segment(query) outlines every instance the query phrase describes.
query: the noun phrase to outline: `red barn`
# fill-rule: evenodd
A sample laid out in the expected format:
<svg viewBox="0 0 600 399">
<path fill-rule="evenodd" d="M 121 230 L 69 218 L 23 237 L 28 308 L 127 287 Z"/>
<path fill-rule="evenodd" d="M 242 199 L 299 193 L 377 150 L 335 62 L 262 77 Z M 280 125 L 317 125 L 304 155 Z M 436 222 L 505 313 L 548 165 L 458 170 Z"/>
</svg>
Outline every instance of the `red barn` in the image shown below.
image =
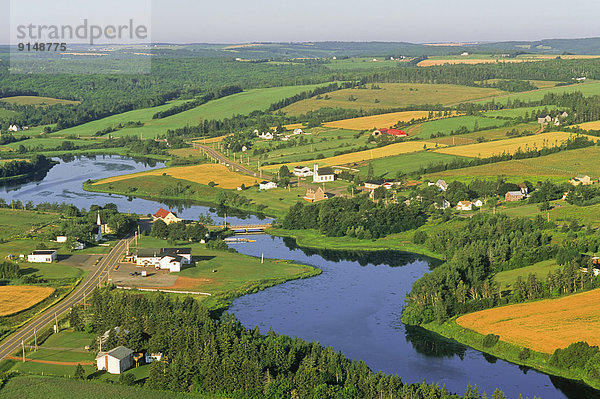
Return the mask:
<svg viewBox="0 0 600 399">
<path fill-rule="evenodd" d="M 404 131 L 396 129 L 388 129 L 384 132 L 383 131 L 381 132 L 389 135 L 392 135 L 398 137 L 407 137 L 407 133 Z"/>
</svg>

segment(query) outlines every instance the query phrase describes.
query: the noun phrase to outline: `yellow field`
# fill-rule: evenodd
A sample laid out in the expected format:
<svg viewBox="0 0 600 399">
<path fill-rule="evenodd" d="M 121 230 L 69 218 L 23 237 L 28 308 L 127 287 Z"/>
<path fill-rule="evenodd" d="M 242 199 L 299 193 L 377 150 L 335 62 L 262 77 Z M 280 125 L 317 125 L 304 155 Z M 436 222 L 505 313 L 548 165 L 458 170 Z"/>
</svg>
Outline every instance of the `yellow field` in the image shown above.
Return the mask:
<svg viewBox="0 0 600 399">
<path fill-rule="evenodd" d="M 487 59 L 470 59 L 467 58 L 463 59 L 431 59 L 423 60 L 416 65 L 422 67 L 434 66 L 438 66 L 448 64 L 454 65 L 455 64 L 471 64 L 504 63 L 514 63 L 536 61 L 533 59 L 503 59 L 501 58 L 497 60 L 489 58 Z"/>
<path fill-rule="evenodd" d="M 374 128 L 389 128 L 400 122 L 408 122 L 413 119 L 427 118 L 429 111 L 407 111 L 403 112 L 399 112 L 383 114 L 357 118 L 347 119 L 324 123 L 323 125 L 327 127 L 336 128 L 355 130 L 366 130 Z"/>
<path fill-rule="evenodd" d="M 489 142 L 442 148 L 435 151 L 441 153 L 469 157 L 475 157 L 484 158 L 505 153 L 513 153 L 520 149 L 524 151 L 528 149 L 550 147 L 557 146 L 568 139 L 576 135 L 566 132 L 549 132 L 536 135 Z M 586 136 L 597 142 L 598 138 Z"/>
<path fill-rule="evenodd" d="M 315 164 L 319 164 L 319 166 L 336 166 L 352 164 L 373 159 L 420 151 L 424 149 L 424 145 L 428 148 L 433 148 L 437 145 L 433 142 L 415 141 L 396 143 L 384 147 L 376 148 L 369 150 L 352 153 L 326 158 L 285 164 L 290 169 L 298 165 L 305 165 L 311 167 Z M 283 164 L 265 166 L 263 170 L 278 170 Z"/>
<path fill-rule="evenodd" d="M 579 125 L 577 125 L 575 126 L 585 130 L 600 130 L 600 121 L 593 121 L 591 122 L 583 123 Z"/>
<path fill-rule="evenodd" d="M 194 142 L 201 144 L 208 144 L 221 142 L 224 138 L 229 136 L 230 134 L 229 135 L 225 135 L 211 138 L 206 139 L 194 140 Z"/>
<path fill-rule="evenodd" d="M 7 316 L 29 308 L 42 301 L 54 292 L 54 289 L 49 287 L 27 286 L 0 286 L 0 316 Z"/>
<path fill-rule="evenodd" d="M 14 96 L 12 97 L 8 97 L 0 98 L 0 102 L 1 101 L 23 105 L 45 106 L 49 106 L 57 104 L 67 104 L 76 105 L 80 103 L 80 101 L 76 101 L 36 96 Z"/>
<path fill-rule="evenodd" d="M 213 180 L 220 188 L 229 189 L 234 189 L 243 184 L 247 186 L 251 186 L 255 184 L 256 177 L 248 176 L 233 172 L 225 166 L 220 164 L 204 164 L 199 165 L 158 169 L 150 171 L 107 178 L 94 183 L 94 185 L 103 184 L 144 176 L 160 176 L 164 174 L 171 177 L 206 185 Z"/>
<path fill-rule="evenodd" d="M 485 335 L 492 333 L 499 335 L 501 340 L 529 348 L 533 350 L 552 354 L 556 348 L 564 348 L 577 341 L 585 341 L 590 345 L 600 345 L 600 315 L 598 311 L 598 304 L 600 300 L 600 289 L 595 290 L 558 299 L 545 300 L 490 309 L 461 316 L 456 320 L 459 325 Z"/>
<path fill-rule="evenodd" d="M 294 131 L 293 130 L 298 128 L 302 129 L 304 128 L 304 124 L 302 123 L 298 123 L 294 124 L 284 125 L 285 129 Z"/>
</svg>

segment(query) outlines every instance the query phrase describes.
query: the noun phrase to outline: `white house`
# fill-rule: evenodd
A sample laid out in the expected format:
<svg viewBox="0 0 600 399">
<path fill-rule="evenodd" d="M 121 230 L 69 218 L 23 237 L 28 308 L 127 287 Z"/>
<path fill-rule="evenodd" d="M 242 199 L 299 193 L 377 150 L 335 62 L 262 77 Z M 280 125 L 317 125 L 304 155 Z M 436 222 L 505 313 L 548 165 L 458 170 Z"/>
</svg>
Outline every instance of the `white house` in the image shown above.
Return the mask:
<svg viewBox="0 0 600 399">
<path fill-rule="evenodd" d="M 134 256 L 134 260 L 138 266 L 151 266 L 158 269 L 167 270 L 171 272 L 180 272 L 182 265 L 191 263 L 191 248 L 162 248 L 160 249 L 140 249 Z"/>
<path fill-rule="evenodd" d="M 259 183 L 259 190 L 266 190 L 278 188 L 277 183 L 270 181 L 263 181 Z"/>
<path fill-rule="evenodd" d="M 445 181 L 440 179 L 434 183 L 435 182 L 430 182 L 429 181 L 428 186 L 434 186 L 438 187 L 440 191 L 446 191 L 448 187 L 448 185 Z"/>
<path fill-rule="evenodd" d="M 61 243 L 66 243 L 68 238 L 67 236 L 57 236 L 56 238 L 56 242 Z"/>
<path fill-rule="evenodd" d="M 313 182 L 315 183 L 330 182 L 335 180 L 335 174 L 332 168 L 319 168 L 318 164 L 314 164 Z"/>
<path fill-rule="evenodd" d="M 168 224 L 175 223 L 183 221 L 183 219 L 179 218 L 176 213 L 171 210 L 167 210 L 161 207 L 153 216 L 153 221 L 159 220 L 160 219 L 161 220 L 168 225 Z"/>
<path fill-rule="evenodd" d="M 474 201 L 473 204 L 476 207 L 481 207 L 483 206 L 483 202 L 482 201 L 478 199 L 479 200 Z"/>
<path fill-rule="evenodd" d="M 295 130 L 294 128 L 293 134 L 296 135 L 300 135 L 304 133 L 302 129 L 298 128 L 296 128 Z"/>
<path fill-rule="evenodd" d="M 160 353 L 153 353 L 151 354 L 147 352 L 145 354 L 145 363 L 149 364 L 155 361 L 160 361 L 162 358 L 163 354 L 159 352 Z"/>
<path fill-rule="evenodd" d="M 111 374 L 120 374 L 133 366 L 133 351 L 130 349 L 123 346 L 119 346 L 108 352 L 99 352 L 96 358 L 97 369 L 106 371 Z"/>
<path fill-rule="evenodd" d="M 267 132 L 265 133 L 261 133 L 258 137 L 262 139 L 268 140 L 272 140 L 274 137 L 272 133 L 271 132 Z"/>
<path fill-rule="evenodd" d="M 305 166 L 296 166 L 293 171 L 293 174 L 298 177 L 306 177 L 313 176 L 313 171 L 309 168 Z"/>
<path fill-rule="evenodd" d="M 31 253 L 33 254 L 28 255 L 28 262 L 33 263 L 51 263 L 57 259 L 57 254 L 56 250 L 36 250 Z"/>
<path fill-rule="evenodd" d="M 367 180 L 369 181 L 365 181 L 364 186 L 366 190 L 370 190 L 372 191 L 384 185 L 386 183 L 382 180 Z"/>
<path fill-rule="evenodd" d="M 21 129 L 18 125 L 14 124 L 15 125 L 9 125 L 8 131 L 11 132 L 16 132 L 21 130 Z"/>
<path fill-rule="evenodd" d="M 459 201 L 457 205 L 457 210 L 467 211 L 471 211 L 473 205 L 471 201 Z"/>
</svg>

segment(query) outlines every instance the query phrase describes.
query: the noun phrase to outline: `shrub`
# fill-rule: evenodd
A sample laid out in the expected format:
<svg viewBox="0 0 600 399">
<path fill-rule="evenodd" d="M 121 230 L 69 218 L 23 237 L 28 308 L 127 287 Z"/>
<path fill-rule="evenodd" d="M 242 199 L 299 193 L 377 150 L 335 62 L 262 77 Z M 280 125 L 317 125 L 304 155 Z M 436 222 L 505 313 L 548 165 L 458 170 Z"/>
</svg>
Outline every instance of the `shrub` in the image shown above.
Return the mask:
<svg viewBox="0 0 600 399">
<path fill-rule="evenodd" d="M 413 238 L 413 242 L 416 244 L 424 244 L 426 241 L 428 237 L 427 233 L 424 231 L 416 231 Z"/>
<path fill-rule="evenodd" d="M 529 359 L 531 356 L 531 352 L 528 348 L 524 348 L 519 352 L 518 356 L 519 360 L 523 361 Z"/>
<path fill-rule="evenodd" d="M 120 374 L 119 381 L 120 384 L 131 386 L 132 385 L 135 383 L 135 378 L 133 374 L 129 373 L 125 374 Z"/>
<path fill-rule="evenodd" d="M 493 347 L 498 341 L 500 337 L 497 335 L 493 334 L 489 334 L 485 336 L 483 340 L 483 346 L 486 347 Z"/>
</svg>

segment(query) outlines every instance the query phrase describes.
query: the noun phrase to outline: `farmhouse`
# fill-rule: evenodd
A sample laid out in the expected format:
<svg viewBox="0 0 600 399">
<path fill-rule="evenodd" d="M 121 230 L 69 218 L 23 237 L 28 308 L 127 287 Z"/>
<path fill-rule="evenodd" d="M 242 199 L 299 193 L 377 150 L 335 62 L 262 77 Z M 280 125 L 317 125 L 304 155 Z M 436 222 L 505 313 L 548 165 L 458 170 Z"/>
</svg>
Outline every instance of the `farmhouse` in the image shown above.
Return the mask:
<svg viewBox="0 0 600 399">
<path fill-rule="evenodd" d="M 293 134 L 295 135 L 299 135 L 304 134 L 303 130 L 299 128 L 295 128 L 297 129 L 294 129 Z"/>
<path fill-rule="evenodd" d="M 21 130 L 21 129 L 18 125 L 14 124 L 15 125 L 9 125 L 8 131 L 11 132 L 16 132 Z"/>
<path fill-rule="evenodd" d="M 569 180 L 569 183 L 574 186 L 583 185 L 591 185 L 592 183 L 590 176 L 584 175 L 579 175 L 575 177 L 574 177 Z"/>
<path fill-rule="evenodd" d="M 176 213 L 171 210 L 167 211 L 166 209 L 161 208 L 153 215 L 153 219 L 154 221 L 159 220 L 161 220 L 167 224 L 176 223 L 176 222 L 180 222 L 184 219 L 179 218 Z"/>
<path fill-rule="evenodd" d="M 392 136 L 401 137 L 406 137 L 408 136 L 406 132 L 401 130 L 395 129 L 391 129 L 383 128 L 381 129 L 377 129 L 371 134 L 374 136 L 379 136 L 383 134 L 392 135 Z"/>
<path fill-rule="evenodd" d="M 526 195 L 528 194 L 528 186 L 523 182 L 518 184 L 517 185 L 523 194 Z"/>
<path fill-rule="evenodd" d="M 134 262 L 139 266 L 152 266 L 158 269 L 168 270 L 171 272 L 180 272 L 182 265 L 191 263 L 191 248 L 163 248 L 161 249 L 139 249 L 134 256 Z"/>
<path fill-rule="evenodd" d="M 28 255 L 28 262 L 33 263 L 51 263 L 57 259 L 57 254 L 56 250 L 36 250 Z"/>
<path fill-rule="evenodd" d="M 274 182 L 267 181 L 263 181 L 259 183 L 259 190 L 267 190 L 277 188 L 277 184 Z"/>
<path fill-rule="evenodd" d="M 381 180 L 367 180 L 369 181 L 365 181 L 364 185 L 365 189 L 370 190 L 374 190 L 384 185 L 385 183 L 385 181 Z"/>
<path fill-rule="evenodd" d="M 441 179 L 436 182 L 430 182 L 429 181 L 428 186 L 436 186 L 438 187 L 440 191 L 446 191 L 448 188 L 448 184 L 445 182 L 446 181 Z"/>
<path fill-rule="evenodd" d="M 518 201 L 524 198 L 526 196 L 521 192 L 523 191 L 508 191 L 505 195 L 505 201 L 507 202 L 511 202 Z"/>
<path fill-rule="evenodd" d="M 335 173 L 332 168 L 323 168 L 319 169 L 318 163 L 314 165 L 313 182 L 315 183 L 330 182 L 335 180 Z"/>
<path fill-rule="evenodd" d="M 108 352 L 99 352 L 96 357 L 97 369 L 106 371 L 111 374 L 120 374 L 133 366 L 133 351 L 130 349 L 123 346 L 119 346 Z"/>
<path fill-rule="evenodd" d="M 472 209 L 472 205 L 473 205 L 471 201 L 459 201 L 457 205 L 457 210 L 467 211 L 471 211 Z"/>
<path fill-rule="evenodd" d="M 267 140 L 273 140 L 274 137 L 272 133 L 270 132 L 265 132 L 267 133 L 263 133 L 258 136 L 259 138 Z"/>
<path fill-rule="evenodd" d="M 474 201 L 473 204 L 474 206 L 479 208 L 483 206 L 483 202 L 482 201 L 478 199 L 479 200 Z"/>
<path fill-rule="evenodd" d="M 305 166 L 296 166 L 293 171 L 293 174 L 298 177 L 304 177 L 313 176 L 313 171 L 309 168 Z"/>
<path fill-rule="evenodd" d="M 304 197 L 305 200 L 312 203 L 317 202 L 328 199 L 328 195 L 325 193 L 323 189 L 319 187 L 315 190 L 311 188 L 308 188 L 305 196 Z"/>
</svg>

